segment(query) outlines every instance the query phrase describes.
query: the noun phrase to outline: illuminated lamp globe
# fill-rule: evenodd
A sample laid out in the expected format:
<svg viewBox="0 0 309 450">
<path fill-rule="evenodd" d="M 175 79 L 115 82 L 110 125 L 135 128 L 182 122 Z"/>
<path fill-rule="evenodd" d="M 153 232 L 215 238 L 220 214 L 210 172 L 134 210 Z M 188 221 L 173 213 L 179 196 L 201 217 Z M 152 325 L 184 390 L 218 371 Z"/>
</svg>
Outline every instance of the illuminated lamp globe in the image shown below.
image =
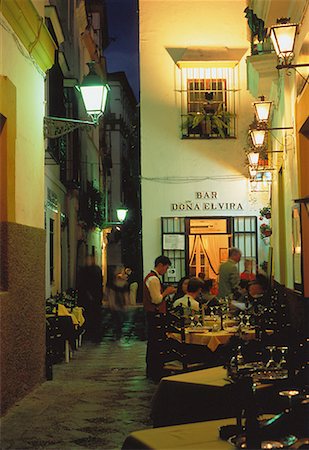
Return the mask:
<svg viewBox="0 0 309 450">
<path fill-rule="evenodd" d="M 247 154 L 250 166 L 257 167 L 258 165 L 260 154 L 257 152 L 253 152 L 253 151 Z"/>
<path fill-rule="evenodd" d="M 266 130 L 254 129 L 250 131 L 251 137 L 254 147 L 259 148 L 263 147 L 265 138 Z"/>
<path fill-rule="evenodd" d="M 124 208 L 121 208 L 117 209 L 117 217 L 119 221 L 119 222 L 123 222 L 126 218 L 126 217 L 128 210 Z"/>
<path fill-rule="evenodd" d="M 88 115 L 92 117 L 94 123 L 97 124 L 99 119 L 104 113 L 106 105 L 107 97 L 108 93 L 110 89 L 109 85 L 103 81 L 101 77 L 97 74 L 94 68 L 95 62 L 91 62 L 87 63 L 89 70 L 89 74 L 85 75 L 81 84 L 80 89 L 84 104 L 86 110 Z"/>
<path fill-rule="evenodd" d="M 287 63 L 289 60 L 293 59 L 294 53 L 294 47 L 296 34 L 298 25 L 294 23 L 290 23 L 287 19 L 279 19 L 277 24 L 271 27 L 271 32 L 270 36 L 277 55 L 281 58 Z"/>
<path fill-rule="evenodd" d="M 270 115 L 270 111 L 272 103 L 271 101 L 265 101 L 265 97 L 261 96 L 259 101 L 253 103 L 253 105 L 255 113 L 256 118 L 258 122 L 268 122 Z"/>
</svg>

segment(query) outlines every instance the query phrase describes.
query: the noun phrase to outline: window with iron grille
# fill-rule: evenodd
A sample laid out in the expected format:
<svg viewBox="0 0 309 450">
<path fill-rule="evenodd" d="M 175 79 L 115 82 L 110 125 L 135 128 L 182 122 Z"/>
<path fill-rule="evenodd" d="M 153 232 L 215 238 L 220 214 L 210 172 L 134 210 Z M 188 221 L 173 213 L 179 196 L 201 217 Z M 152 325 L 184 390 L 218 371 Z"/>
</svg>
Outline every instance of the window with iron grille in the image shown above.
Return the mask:
<svg viewBox="0 0 309 450">
<path fill-rule="evenodd" d="M 256 273 L 258 266 L 258 253 L 257 230 L 257 218 L 254 216 L 240 216 L 234 218 L 232 222 L 233 245 L 241 250 L 242 254 L 242 258 L 238 266 L 239 272 L 243 272 L 244 268 L 244 264 L 245 260 L 250 260 L 252 263 L 253 272 Z"/>
<path fill-rule="evenodd" d="M 236 137 L 236 124 L 235 97 L 237 89 L 237 78 L 236 74 L 237 68 L 181 68 L 181 105 L 182 127 L 182 138 L 217 138 Z"/>
</svg>

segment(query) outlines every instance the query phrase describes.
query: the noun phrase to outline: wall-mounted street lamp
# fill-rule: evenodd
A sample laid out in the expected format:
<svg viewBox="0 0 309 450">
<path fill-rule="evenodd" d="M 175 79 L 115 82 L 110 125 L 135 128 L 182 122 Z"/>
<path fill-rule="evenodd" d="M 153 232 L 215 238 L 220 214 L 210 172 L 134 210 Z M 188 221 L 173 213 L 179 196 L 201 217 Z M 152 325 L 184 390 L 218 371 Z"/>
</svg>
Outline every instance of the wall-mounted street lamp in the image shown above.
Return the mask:
<svg viewBox="0 0 309 450">
<path fill-rule="evenodd" d="M 250 134 L 252 141 L 253 144 L 256 149 L 261 149 L 264 147 L 265 143 L 266 129 L 264 128 L 253 128 L 251 129 L 250 130 Z"/>
<path fill-rule="evenodd" d="M 117 213 L 117 217 L 119 221 L 120 222 L 122 223 L 126 218 L 128 210 L 129 209 L 123 208 L 118 208 L 116 212 Z"/>
<path fill-rule="evenodd" d="M 87 63 L 89 70 L 89 74 L 85 75 L 80 86 L 76 86 L 77 90 L 81 93 L 82 98 L 87 114 L 91 117 L 92 121 L 88 121 L 48 116 L 49 117 L 44 117 L 44 138 L 57 138 L 70 132 L 77 128 L 87 128 L 90 126 L 97 126 L 100 118 L 104 113 L 106 105 L 108 93 L 110 89 L 109 85 L 103 81 L 101 77 L 96 72 L 94 67 L 95 63 L 94 61 Z"/>
<path fill-rule="evenodd" d="M 277 55 L 281 63 L 275 67 L 278 69 L 287 69 L 301 67 L 308 67 L 309 64 L 293 64 L 291 63 L 294 57 L 294 50 L 296 34 L 298 30 L 298 24 L 290 23 L 290 18 L 282 18 L 277 20 L 277 24 L 270 27 L 270 36 Z"/>
<path fill-rule="evenodd" d="M 248 156 L 249 164 L 251 167 L 255 167 L 255 169 L 258 165 L 260 154 L 261 153 L 257 152 L 252 151 L 250 152 L 249 152 L 247 156 Z"/>
<path fill-rule="evenodd" d="M 260 100 L 253 103 L 254 110 L 256 119 L 259 123 L 263 122 L 267 123 L 270 117 L 270 113 L 272 102 L 273 101 L 266 101 L 264 96 L 260 96 L 259 98 Z"/>
<path fill-rule="evenodd" d="M 116 211 L 116 213 L 118 221 L 112 221 L 110 222 L 108 221 L 104 223 L 102 228 L 111 228 L 112 226 L 116 226 L 122 225 L 126 218 L 127 217 L 128 209 L 124 208 L 118 208 Z"/>
<path fill-rule="evenodd" d="M 250 133 L 251 139 L 254 146 L 257 150 L 261 150 L 262 149 L 266 146 L 265 137 L 266 137 L 267 131 L 278 130 L 288 130 L 288 129 L 292 130 L 294 128 L 292 127 L 267 127 L 267 123 L 266 122 L 262 122 L 259 124 L 255 126 L 257 127 L 251 127 L 249 131 Z M 267 153 L 274 153 L 271 151 Z"/>
</svg>

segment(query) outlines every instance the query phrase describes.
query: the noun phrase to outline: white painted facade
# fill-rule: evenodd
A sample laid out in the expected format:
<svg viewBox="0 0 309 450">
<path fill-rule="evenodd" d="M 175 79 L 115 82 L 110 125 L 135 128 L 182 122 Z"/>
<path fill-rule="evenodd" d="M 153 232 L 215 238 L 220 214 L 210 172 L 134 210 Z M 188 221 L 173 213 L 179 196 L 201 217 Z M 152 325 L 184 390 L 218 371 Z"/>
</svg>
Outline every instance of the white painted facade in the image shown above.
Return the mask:
<svg viewBox="0 0 309 450">
<path fill-rule="evenodd" d="M 141 165 L 143 240 L 143 261 L 145 274 L 152 267 L 155 257 L 162 254 L 161 217 L 189 217 L 198 218 L 252 216 L 259 217 L 259 209 L 269 203 L 268 193 L 250 193 L 248 171 L 245 152 L 248 147 L 247 141 L 248 127 L 253 119 L 252 103 L 254 99 L 247 89 L 246 60 L 250 45 L 247 34 L 247 22 L 243 11 L 247 6 L 245 1 L 210 1 L 202 2 L 193 0 L 175 1 L 140 0 L 140 60 L 141 98 L 140 102 L 141 118 Z M 236 118 L 236 138 L 216 139 L 181 139 L 181 116 L 180 69 L 171 56 L 187 48 L 201 48 L 215 51 L 219 47 L 234 49 L 242 49 L 243 55 L 234 68 L 236 76 L 235 86 Z M 268 249 L 264 242 L 259 241 L 259 263 L 268 258 Z M 199 199 L 206 192 L 216 192 L 214 199 Z M 256 236 L 259 239 L 259 228 Z"/>
</svg>

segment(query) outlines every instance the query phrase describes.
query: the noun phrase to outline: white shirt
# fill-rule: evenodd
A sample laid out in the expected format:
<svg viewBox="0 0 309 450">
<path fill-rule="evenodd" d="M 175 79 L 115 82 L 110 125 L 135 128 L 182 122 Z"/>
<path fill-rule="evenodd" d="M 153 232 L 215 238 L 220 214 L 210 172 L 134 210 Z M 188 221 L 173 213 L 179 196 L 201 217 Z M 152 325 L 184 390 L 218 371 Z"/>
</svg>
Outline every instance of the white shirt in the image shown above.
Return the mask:
<svg viewBox="0 0 309 450">
<path fill-rule="evenodd" d="M 146 285 L 149 291 L 152 303 L 155 304 L 159 304 L 163 301 L 163 297 L 161 293 L 161 285 L 160 280 L 158 277 L 160 276 L 158 272 L 153 269 L 153 273 L 154 272 L 159 276 L 154 275 L 147 278 L 146 283 Z"/>
<path fill-rule="evenodd" d="M 175 301 L 173 304 L 173 308 L 177 308 L 176 307 L 181 305 L 185 310 L 185 314 L 188 314 L 193 310 L 198 312 L 200 308 L 199 302 L 194 299 L 194 298 L 189 295 L 191 294 L 186 294 L 186 295 L 176 300 Z M 190 302 L 190 307 L 189 304 L 189 300 Z"/>
</svg>

